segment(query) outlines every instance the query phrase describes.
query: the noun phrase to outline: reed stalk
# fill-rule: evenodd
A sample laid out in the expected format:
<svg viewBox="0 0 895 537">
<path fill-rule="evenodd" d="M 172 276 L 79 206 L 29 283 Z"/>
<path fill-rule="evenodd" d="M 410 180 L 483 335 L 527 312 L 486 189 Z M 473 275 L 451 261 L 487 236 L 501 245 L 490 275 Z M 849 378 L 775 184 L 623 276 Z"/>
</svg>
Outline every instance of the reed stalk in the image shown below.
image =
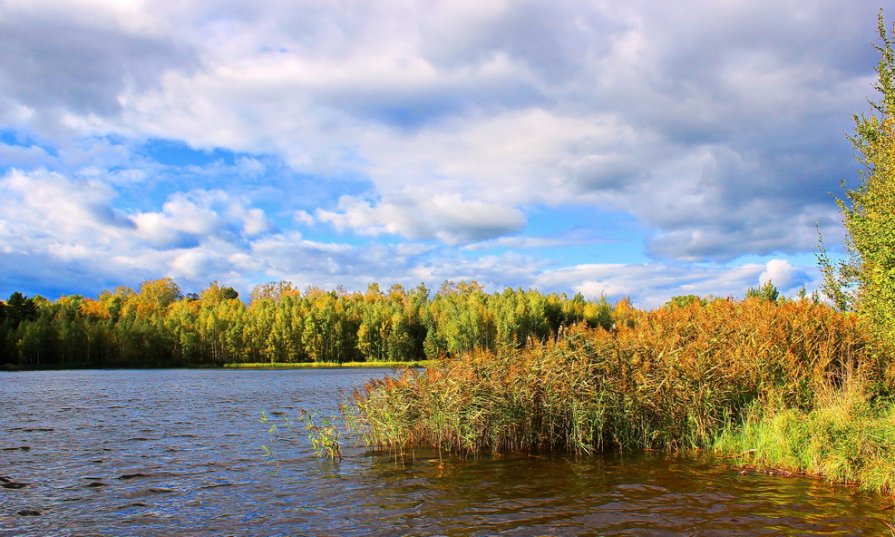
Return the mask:
<svg viewBox="0 0 895 537">
<path fill-rule="evenodd" d="M 868 351 L 867 338 L 854 317 L 808 301 L 793 301 L 781 304 L 755 299 L 741 301 L 723 300 L 648 311 L 626 311 L 626 321 L 610 329 L 576 327 L 566 330 L 560 339 L 524 349 L 495 352 L 479 351 L 369 383 L 354 396 L 368 444 L 393 450 L 416 446 L 427 446 L 462 454 L 519 451 L 564 451 L 583 453 L 605 450 L 674 450 L 711 447 L 730 424 L 742 423 L 751 410 L 774 399 L 784 408 L 809 413 L 825 400 L 826 394 L 845 386 L 848 379 L 858 376 L 877 388 L 885 383 L 887 361 Z"/>
</svg>

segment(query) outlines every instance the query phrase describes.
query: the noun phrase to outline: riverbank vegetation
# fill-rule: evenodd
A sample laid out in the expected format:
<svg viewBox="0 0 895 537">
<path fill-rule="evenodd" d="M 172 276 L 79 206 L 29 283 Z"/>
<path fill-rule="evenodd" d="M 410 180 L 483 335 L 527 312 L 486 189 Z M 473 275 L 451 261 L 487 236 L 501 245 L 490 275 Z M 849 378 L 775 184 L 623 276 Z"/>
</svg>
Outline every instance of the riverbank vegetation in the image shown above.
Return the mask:
<svg viewBox="0 0 895 537">
<path fill-rule="evenodd" d="M 813 474 L 882 491 L 895 491 L 895 406 L 892 402 L 893 363 L 876 349 L 858 317 L 809 300 L 778 302 L 752 297 L 741 301 L 718 299 L 678 306 L 671 304 L 652 312 L 628 311 L 625 321 L 610 329 L 577 328 L 566 332 L 562 339 L 504 354 L 484 351 L 369 383 L 354 396 L 368 445 L 398 451 L 421 445 L 468 456 L 481 453 L 562 451 L 585 454 L 597 451 L 665 450 L 669 451 L 708 450 L 731 457 L 738 464 Z"/>
<path fill-rule="evenodd" d="M 809 411 L 817 407 L 820 394 L 852 385 L 852 379 L 865 379 L 867 386 L 882 395 L 893 373 L 889 361 L 874 353 L 856 317 L 808 300 L 777 302 L 751 297 L 741 301 L 719 299 L 680 306 L 671 304 L 650 312 L 627 309 L 612 329 L 576 327 L 557 340 L 510 352 L 480 351 L 418 371 L 407 371 L 397 377 L 372 381 L 355 398 L 367 425 L 367 442 L 390 449 L 424 445 L 462 453 L 499 452 L 521 450 L 562 450 L 582 453 L 603 450 L 710 448 L 723 430 L 746 419 L 749 409 L 778 400 L 786 408 Z"/>
<path fill-rule="evenodd" d="M 408 367 L 415 368 L 421 368 L 428 367 L 436 362 L 433 360 L 419 360 L 415 361 L 380 361 L 358 362 L 309 362 L 275 363 L 232 363 L 224 364 L 224 368 L 237 369 L 303 369 L 326 368 L 404 368 Z"/>
<path fill-rule="evenodd" d="M 137 291 L 124 287 L 101 293 L 97 299 L 69 295 L 54 301 L 15 293 L 4 303 L 0 301 L 0 366 L 23 368 L 86 367 L 211 366 L 246 363 L 274 364 L 368 362 L 407 362 L 457 355 L 480 349 L 515 348 L 554 339 L 564 328 L 581 322 L 591 327 L 612 325 L 612 306 L 603 298 L 589 300 L 580 295 L 546 294 L 533 290 L 509 289 L 488 294 L 477 282 L 445 283 L 433 296 L 423 284 L 409 291 L 397 285 L 384 292 L 374 283 L 364 293 L 312 288 L 300 291 L 286 281 L 256 287 L 247 305 L 232 288 L 213 283 L 200 293 L 183 295 L 174 280 L 165 279 L 144 282 Z"/>
<path fill-rule="evenodd" d="M 782 302 L 772 286 L 752 290 L 743 301 L 682 297 L 651 313 L 616 307 L 611 327 L 574 328 L 558 338 L 524 348 L 474 352 L 421 371 L 405 371 L 399 376 L 371 382 L 354 395 L 367 442 L 393 451 L 423 445 L 459 453 L 558 450 L 585 453 L 600 450 L 709 450 L 728 455 L 743 465 L 770 466 L 895 494 L 895 176 L 895 50 L 880 13 L 880 59 L 878 89 L 883 95 L 869 116 L 856 116 L 856 133 L 852 140 L 864 167 L 862 184 L 840 201 L 847 238 L 847 259 L 835 264 L 822 248 L 818 258 L 831 306 L 806 299 Z"/>
<path fill-rule="evenodd" d="M 836 482 L 856 485 L 871 491 L 895 493 L 895 406 L 889 394 L 882 396 L 862 381 L 853 378 L 840 389 L 825 389 L 818 394 L 814 405 L 809 410 L 789 406 L 778 396 L 766 397 L 748 408 L 742 421 L 728 426 L 718 437 L 712 446 L 713 451 L 730 456 L 738 465 L 756 468 L 773 468 L 817 476 Z"/>
</svg>

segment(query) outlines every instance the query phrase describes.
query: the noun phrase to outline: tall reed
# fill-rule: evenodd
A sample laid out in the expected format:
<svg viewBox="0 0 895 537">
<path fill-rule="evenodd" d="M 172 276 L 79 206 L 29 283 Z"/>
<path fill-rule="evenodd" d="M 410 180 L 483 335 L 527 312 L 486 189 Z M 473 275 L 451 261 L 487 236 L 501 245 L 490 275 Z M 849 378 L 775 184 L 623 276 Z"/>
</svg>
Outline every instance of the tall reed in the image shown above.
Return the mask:
<svg viewBox="0 0 895 537">
<path fill-rule="evenodd" d="M 776 303 L 751 298 L 744 301 L 719 300 L 645 312 L 632 310 L 610 330 L 573 327 L 557 340 L 526 349 L 475 353 L 436 363 L 424 371 L 409 371 L 369 383 L 354 395 L 356 405 L 365 424 L 367 443 L 390 449 L 425 445 L 461 453 L 560 450 L 582 453 L 608 449 L 674 449 L 709 446 L 728 424 L 740 422 L 751 404 L 760 404 L 772 392 L 788 407 L 807 411 L 815 407 L 818 394 L 828 387 L 841 386 L 854 375 L 882 384 L 885 376 L 885 361 L 869 352 L 863 332 L 853 317 L 807 301 Z"/>
</svg>

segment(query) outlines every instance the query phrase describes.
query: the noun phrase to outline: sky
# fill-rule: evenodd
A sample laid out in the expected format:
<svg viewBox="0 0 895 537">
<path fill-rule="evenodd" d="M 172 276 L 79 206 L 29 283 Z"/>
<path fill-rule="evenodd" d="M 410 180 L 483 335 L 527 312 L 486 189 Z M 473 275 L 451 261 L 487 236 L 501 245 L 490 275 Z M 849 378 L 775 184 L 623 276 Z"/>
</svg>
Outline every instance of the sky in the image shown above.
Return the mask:
<svg viewBox="0 0 895 537">
<path fill-rule="evenodd" d="M 303 287 L 363 289 L 370 283 L 438 286 L 445 280 L 476 280 L 492 291 L 510 286 L 631 300 L 641 307 L 656 307 L 675 294 L 742 296 L 747 288 L 771 280 L 785 295 L 819 286 L 815 255 L 819 228 L 833 254 L 841 252 L 844 238 L 835 198 L 860 182 L 859 167 L 847 136 L 853 129 L 853 114 L 869 112 L 875 90 L 877 4 L 851 0 L 406 1 L 274 0 L 257 3 L 228 0 L 0 0 L 0 298 L 11 293 L 96 296 L 103 289 L 171 276 L 185 292 L 199 291 L 217 280 L 244 294 L 259 283 L 286 280 Z"/>
</svg>

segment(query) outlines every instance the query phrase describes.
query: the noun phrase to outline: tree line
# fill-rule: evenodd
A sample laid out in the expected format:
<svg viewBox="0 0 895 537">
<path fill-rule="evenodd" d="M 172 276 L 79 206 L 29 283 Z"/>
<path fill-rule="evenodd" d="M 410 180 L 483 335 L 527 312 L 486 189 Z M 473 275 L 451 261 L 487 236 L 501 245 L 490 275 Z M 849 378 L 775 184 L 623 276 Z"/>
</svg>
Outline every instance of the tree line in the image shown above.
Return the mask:
<svg viewBox="0 0 895 537">
<path fill-rule="evenodd" d="M 630 305 L 611 305 L 604 297 L 589 300 L 581 295 L 545 294 L 535 290 L 510 289 L 488 294 L 478 282 L 446 282 L 433 294 L 424 284 L 408 290 L 398 284 L 384 290 L 372 283 L 363 293 L 310 287 L 302 291 L 289 282 L 264 283 L 253 290 L 247 304 L 233 288 L 214 282 L 201 292 L 184 294 L 171 278 L 143 282 L 136 291 L 126 286 L 103 292 L 95 299 L 77 295 L 64 296 L 54 301 L 38 296 L 30 298 L 16 291 L 0 307 L 0 364 L 17 368 L 218 366 L 228 363 L 260 363 L 375 361 L 407 361 L 456 355 L 479 349 L 501 350 L 519 348 L 560 336 L 565 327 L 580 323 L 610 328 L 617 313 Z"/>
</svg>

